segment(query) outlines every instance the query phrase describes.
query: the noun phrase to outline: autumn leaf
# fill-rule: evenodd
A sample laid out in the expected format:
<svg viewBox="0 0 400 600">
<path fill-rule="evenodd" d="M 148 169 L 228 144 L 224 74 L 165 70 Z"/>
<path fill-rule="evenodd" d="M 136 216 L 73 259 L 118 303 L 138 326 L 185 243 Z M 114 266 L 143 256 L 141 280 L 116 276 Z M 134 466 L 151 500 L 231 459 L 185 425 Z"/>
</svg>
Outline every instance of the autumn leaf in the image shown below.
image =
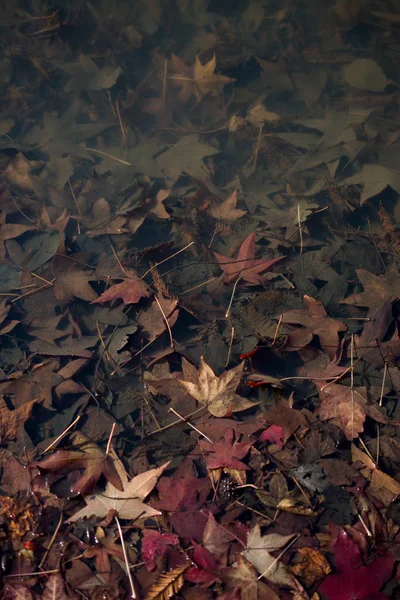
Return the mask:
<svg viewBox="0 0 400 600">
<path fill-rule="evenodd" d="M 371 273 L 364 269 L 356 269 L 357 276 L 365 291 L 353 294 L 340 302 L 345 304 L 370 308 L 369 315 L 380 309 L 383 304 L 392 302 L 400 296 L 400 275 L 397 267 L 393 264 L 384 275 L 380 277 Z"/>
<path fill-rule="evenodd" d="M 71 491 L 73 495 L 81 494 L 83 496 L 87 495 L 102 475 L 119 490 L 123 490 L 121 479 L 117 471 L 111 456 L 105 454 L 103 450 L 81 433 L 70 436 L 79 446 L 80 450 L 58 450 L 48 458 L 32 463 L 31 467 L 36 467 L 41 471 L 51 471 L 61 476 L 76 470 L 83 469 L 83 473 L 73 485 Z"/>
<path fill-rule="evenodd" d="M 110 480 L 103 492 L 84 498 L 86 506 L 68 519 L 68 522 L 75 522 L 82 518 L 94 516 L 102 518 L 107 516 L 110 511 L 116 512 L 121 519 L 127 519 L 132 520 L 159 515 L 159 511 L 143 503 L 143 501 L 150 493 L 156 484 L 159 477 L 169 464 L 169 461 L 163 465 L 140 474 L 130 480 L 120 460 L 115 458 L 115 465 L 116 471 L 121 482 L 121 487 L 116 487 Z"/>
<path fill-rule="evenodd" d="M 125 304 L 136 304 L 141 298 L 150 296 L 151 292 L 144 281 L 135 276 L 133 276 L 124 281 L 111 286 L 96 299 L 91 303 L 98 303 L 102 304 L 106 302 L 115 300 L 122 299 Z"/>
<path fill-rule="evenodd" d="M 159 533 L 158 531 L 149 529 L 143 530 L 142 546 L 142 557 L 148 570 L 154 570 L 156 566 L 155 557 L 162 556 L 167 552 L 169 546 L 175 546 L 179 544 L 179 539 L 176 534 L 168 533 Z"/>
<path fill-rule="evenodd" d="M 76 594 L 72 592 L 67 594 L 64 583 L 61 573 L 52 573 L 46 581 L 46 585 L 40 597 L 44 600 L 73 600 L 77 598 Z"/>
<path fill-rule="evenodd" d="M 245 215 L 247 211 L 236 208 L 237 200 L 237 190 L 234 190 L 228 197 L 225 201 L 219 204 L 213 204 L 210 209 L 210 214 L 215 218 L 221 220 L 233 221 L 238 219 Z"/>
<path fill-rule="evenodd" d="M 356 541 L 341 527 L 331 526 L 335 536 L 332 546 L 334 554 L 336 569 L 336 573 L 328 575 L 317 590 L 325 595 L 328 600 L 389 600 L 388 596 L 379 591 L 383 585 L 392 575 L 394 559 L 390 557 L 377 557 L 371 562 L 365 564 Z"/>
<path fill-rule="evenodd" d="M 304 300 L 307 309 L 297 309 L 285 312 L 282 319 L 283 323 L 297 324 L 303 326 L 308 333 L 318 336 L 321 346 L 324 348 L 331 360 L 334 359 L 339 347 L 339 333 L 347 331 L 347 325 L 328 316 L 321 302 L 309 296 L 305 295 Z M 290 345 L 293 334 L 289 334 L 287 344 Z"/>
<path fill-rule="evenodd" d="M 0 443 L 3 444 L 12 440 L 16 439 L 22 435 L 25 422 L 28 420 L 32 412 L 33 407 L 37 401 L 33 400 L 27 402 L 19 407 L 12 410 L 9 409 L 3 397 L 0 397 Z"/>
<path fill-rule="evenodd" d="M 205 405 L 210 413 L 214 416 L 219 417 L 223 417 L 235 412 L 239 412 L 248 408 L 255 404 L 239 396 L 235 393 L 242 376 L 245 362 L 243 361 L 236 367 L 224 372 L 221 376 L 217 377 L 209 366 L 202 357 L 195 381 L 190 381 L 178 380 L 185 388 L 196 400 Z"/>
<path fill-rule="evenodd" d="M 197 56 L 194 67 L 189 67 L 178 57 L 172 54 L 171 61 L 171 66 L 174 74 L 169 75 L 169 80 L 173 86 L 179 88 L 178 99 L 183 105 L 190 99 L 193 94 L 199 102 L 207 93 L 216 96 L 222 92 L 223 86 L 235 80 L 215 73 L 216 65 L 216 58 L 215 53 L 212 59 L 203 65 Z"/>
<path fill-rule="evenodd" d="M 228 429 L 223 438 L 211 444 L 211 443 L 204 440 L 200 440 L 200 446 L 206 454 L 206 458 L 205 462 L 208 469 L 217 469 L 222 468 L 244 470 L 251 468 L 239 460 L 245 457 L 253 444 L 253 442 L 236 442 L 233 429 Z"/>
<path fill-rule="evenodd" d="M 102 527 L 97 527 L 95 537 L 96 541 L 96 545 L 85 550 L 84 555 L 85 558 L 95 558 L 95 563 L 96 571 L 101 573 L 106 583 L 110 582 L 112 570 L 110 558 L 115 557 L 124 562 L 124 556 L 123 549 L 121 545 L 116 544 L 116 539 L 114 535 L 107 535 Z"/>
<path fill-rule="evenodd" d="M 224 283 L 229 283 L 235 281 L 240 276 L 242 280 L 252 284 L 259 284 L 263 279 L 260 274 L 268 269 L 274 264 L 284 257 L 279 257 L 271 259 L 255 258 L 255 242 L 256 234 L 252 233 L 245 239 L 240 248 L 236 259 L 229 258 L 216 252 L 213 252 L 221 268 L 225 272 Z"/>
<path fill-rule="evenodd" d="M 231 588 L 235 588 L 240 590 L 240 600 L 280 600 L 280 596 L 271 588 L 265 583 L 258 578 L 258 573 L 249 561 L 239 554 L 235 565 L 221 570 L 221 579 Z"/>
<path fill-rule="evenodd" d="M 290 567 L 290 572 L 297 577 L 301 577 L 306 587 L 309 588 L 322 579 L 332 571 L 328 561 L 322 553 L 311 547 L 303 547 L 298 549 L 295 557 L 293 566 Z"/>
<path fill-rule="evenodd" d="M 387 423 L 388 419 L 379 409 L 375 403 L 370 401 L 369 396 L 379 397 L 380 391 L 378 388 L 374 389 L 368 389 L 365 387 L 352 388 L 341 384 L 332 384 L 320 391 L 320 397 L 322 401 L 319 411 L 319 417 L 321 421 L 331 420 L 340 427 L 349 441 L 358 436 L 364 430 L 364 423 L 367 415 L 371 418 L 382 423 Z"/>
<path fill-rule="evenodd" d="M 286 536 L 274 533 L 269 534 L 262 536 L 259 524 L 255 525 L 250 532 L 248 536 L 246 549 L 242 554 L 257 570 L 260 574 L 270 581 L 279 585 L 284 585 L 292 588 L 294 584 L 294 579 L 285 566 L 270 553 L 281 549 L 293 539 L 294 534 Z"/>
</svg>

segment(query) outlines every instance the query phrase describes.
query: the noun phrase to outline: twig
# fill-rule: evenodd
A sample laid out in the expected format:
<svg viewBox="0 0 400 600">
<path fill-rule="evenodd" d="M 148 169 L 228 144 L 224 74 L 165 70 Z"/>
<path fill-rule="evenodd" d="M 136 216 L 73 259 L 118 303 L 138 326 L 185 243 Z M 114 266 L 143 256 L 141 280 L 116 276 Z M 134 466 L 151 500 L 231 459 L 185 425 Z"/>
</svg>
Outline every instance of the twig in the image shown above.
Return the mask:
<svg viewBox="0 0 400 600">
<path fill-rule="evenodd" d="M 193 240 L 192 242 L 191 242 L 183 248 L 159 262 L 153 265 L 152 266 L 152 267 L 147 270 L 141 278 L 142 279 L 154 269 L 156 268 L 165 262 L 173 258 L 177 255 L 185 250 L 194 244 Z"/>
<path fill-rule="evenodd" d="M 298 534 L 292 541 L 288 543 L 288 544 L 281 552 L 275 560 L 269 566 L 257 579 L 259 580 L 267 574 L 276 564 L 284 554 L 299 538 L 301 534 Z"/>
<path fill-rule="evenodd" d="M 383 266 L 384 271 L 387 272 L 387 268 L 385 263 L 379 250 L 377 246 L 373 232 L 371 226 L 370 220 L 369 218 L 367 219 L 370 235 L 379 258 Z"/>
<path fill-rule="evenodd" d="M 233 326 L 232 325 L 231 332 L 230 342 L 229 346 L 228 353 L 225 365 L 225 369 L 228 365 L 230 360 L 231 353 L 234 337 L 235 330 Z"/>
<path fill-rule="evenodd" d="M 44 555 L 38 566 L 38 569 L 41 569 L 43 565 L 46 561 L 49 553 L 52 547 L 57 536 L 61 526 L 63 522 L 63 513 L 61 510 L 60 514 L 60 518 L 58 522 L 55 530 L 51 539 Z"/>
<path fill-rule="evenodd" d="M 225 314 L 225 318 L 228 318 L 229 316 L 233 301 L 234 296 L 236 289 L 237 286 L 242 276 L 242 274 L 240 274 L 236 281 L 235 281 L 232 292 L 231 297 L 227 310 Z"/>
<path fill-rule="evenodd" d="M 283 318 L 283 314 L 281 314 L 279 318 L 279 320 L 276 328 L 275 331 L 272 343 L 272 346 L 274 346 L 276 342 L 278 334 L 278 332 L 280 328 Z"/>
<path fill-rule="evenodd" d="M 181 415 L 174 409 L 170 407 L 168 412 L 171 412 L 177 416 L 181 420 L 207 440 L 208 442 L 212 444 L 214 443 L 209 437 L 188 421 L 187 417 L 184 417 Z"/>
<path fill-rule="evenodd" d="M 153 431 L 145 435 L 145 437 L 149 437 L 153 435 L 157 434 L 169 429 L 170 428 L 182 423 L 182 417 L 181 419 L 173 422 L 159 429 Z M 202 406 L 191 413 L 185 416 L 184 419 L 185 422 L 190 418 L 205 409 L 207 407 L 204 405 Z"/>
<path fill-rule="evenodd" d="M 84 149 L 91 152 L 97 153 L 99 154 L 115 160 L 115 161 L 119 162 L 128 166 L 132 166 L 132 164 L 128 162 L 118 158 L 114 156 L 99 150 L 92 148 L 85 147 Z"/>
<path fill-rule="evenodd" d="M 68 433 L 76 424 L 80 419 L 81 417 L 79 414 L 75 419 L 49 446 L 39 454 L 44 454 L 49 451 L 63 439 Z"/>
<path fill-rule="evenodd" d="M 253 168 L 253 172 L 255 172 L 257 163 L 259 148 L 261 140 L 262 133 L 264 124 L 262 123 L 259 128 L 259 130 L 257 142 L 255 151 L 254 156 Z"/>
<path fill-rule="evenodd" d="M 187 290 L 183 291 L 180 295 L 186 294 L 197 289 L 202 287 L 215 280 L 219 278 L 216 276 L 215 276 L 210 279 L 197 285 L 192 287 Z"/>
<path fill-rule="evenodd" d="M 131 590 L 131 598 L 136 599 L 136 594 L 133 581 L 130 567 L 128 558 L 124 541 L 123 534 L 119 520 L 117 516 L 115 516 L 115 519 L 119 533 L 122 548 L 128 577 Z"/>
<path fill-rule="evenodd" d="M 106 451 L 106 458 L 109 454 L 111 449 L 112 440 L 114 433 L 116 425 L 115 421 L 112 426 L 111 430 L 107 444 Z"/>
<path fill-rule="evenodd" d="M 116 106 L 118 119 L 120 126 L 122 135 L 123 143 L 124 147 L 127 148 L 127 143 L 125 131 L 121 117 L 120 112 L 118 98 L 116 101 Z"/>
<path fill-rule="evenodd" d="M 83 216 L 82 215 L 80 208 L 78 204 L 77 199 L 72 186 L 71 183 L 70 178 L 68 178 L 68 182 L 71 193 L 77 210 L 79 216 Z M 78 235 L 79 234 L 81 233 L 80 227 L 80 223 L 78 219 L 77 224 Z"/>
<path fill-rule="evenodd" d="M 168 320 L 167 316 L 166 316 L 158 299 L 157 296 L 154 296 L 154 298 L 162 315 L 164 320 L 166 324 L 167 329 L 169 334 L 170 340 L 170 344 L 171 348 L 174 348 L 174 344 L 171 329 Z"/>
</svg>

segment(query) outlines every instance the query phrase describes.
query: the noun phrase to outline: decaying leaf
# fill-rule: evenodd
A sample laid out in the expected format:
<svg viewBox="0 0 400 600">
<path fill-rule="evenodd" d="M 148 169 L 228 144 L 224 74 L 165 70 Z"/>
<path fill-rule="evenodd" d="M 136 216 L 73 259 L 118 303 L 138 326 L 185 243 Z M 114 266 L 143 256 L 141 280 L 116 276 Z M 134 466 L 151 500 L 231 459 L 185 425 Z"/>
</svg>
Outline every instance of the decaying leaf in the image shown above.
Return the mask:
<svg viewBox="0 0 400 600">
<path fill-rule="evenodd" d="M 121 462 L 115 458 L 115 465 L 116 471 L 121 482 L 121 486 L 117 487 L 110 481 L 107 485 L 104 491 L 88 497 L 85 497 L 86 507 L 80 510 L 67 520 L 70 522 L 75 522 L 82 518 L 94 516 L 102 518 L 107 516 L 109 512 L 116 512 L 121 519 L 125 519 L 134 520 L 159 515 L 159 511 L 148 506 L 143 501 L 150 493 L 156 484 L 159 477 L 169 464 L 168 462 L 161 466 L 140 474 L 129 480 L 128 476 Z"/>
<path fill-rule="evenodd" d="M 184 583 L 184 574 L 190 567 L 192 563 L 189 562 L 170 570 L 166 573 L 160 575 L 157 580 L 146 593 L 144 600 L 168 600 L 181 589 Z"/>
<path fill-rule="evenodd" d="M 113 285 L 100 295 L 100 297 L 94 300 L 93 303 L 103 303 L 119 299 L 122 299 L 125 304 L 136 304 L 141 298 L 150 296 L 151 292 L 144 281 L 135 276 L 133 276 L 124 281 Z"/>
<path fill-rule="evenodd" d="M 210 413 L 217 417 L 223 417 L 229 415 L 234 412 L 239 412 L 248 408 L 255 404 L 239 396 L 235 393 L 242 377 L 244 365 L 244 361 L 234 368 L 224 372 L 221 376 L 217 377 L 202 357 L 197 375 L 197 380 L 193 381 L 178 380 L 193 397 L 201 403 L 205 405 Z"/>
<path fill-rule="evenodd" d="M 283 564 L 269 553 L 281 549 L 293 539 L 293 535 L 284 536 L 274 533 L 261 536 L 260 525 L 255 525 L 250 532 L 247 541 L 247 547 L 242 555 L 257 569 L 258 573 L 271 582 L 290 587 L 293 587 L 294 579 Z"/>
<path fill-rule="evenodd" d="M 261 282 L 262 278 L 261 274 L 268 269 L 274 264 L 284 257 L 279 257 L 271 259 L 259 259 L 255 258 L 255 244 L 256 234 L 252 233 L 244 240 L 240 248 L 236 259 L 230 258 L 215 252 L 214 254 L 225 274 L 224 279 L 224 283 L 230 283 L 239 278 L 251 284 L 257 284 Z"/>
<path fill-rule="evenodd" d="M 171 60 L 171 64 L 174 74 L 169 75 L 170 82 L 176 87 L 180 88 L 178 98 L 181 103 L 186 103 L 193 95 L 199 100 L 207 94 L 216 95 L 220 94 L 224 86 L 234 80 L 233 79 L 215 73 L 216 65 L 216 58 L 215 53 L 212 59 L 203 65 L 197 56 L 194 67 L 188 67 L 177 55 L 172 55 Z"/>
<path fill-rule="evenodd" d="M 53 454 L 47 458 L 36 462 L 31 465 L 36 467 L 41 471 L 50 471 L 62 475 L 78 470 L 83 469 L 84 471 L 77 481 L 71 486 L 71 493 L 74 495 L 80 494 L 83 496 L 87 495 L 102 475 L 111 483 L 108 483 L 122 492 L 123 488 L 120 476 L 117 471 L 111 456 L 105 454 L 103 450 L 80 432 L 72 437 L 76 444 L 79 445 L 79 450 L 58 450 Z"/>
<path fill-rule="evenodd" d="M 34 406 L 37 401 L 33 400 L 27 402 L 18 408 L 10 411 L 3 397 L 0 397 L 0 443 L 4 444 L 21 436 L 25 422 L 27 421 L 31 414 Z"/>
</svg>

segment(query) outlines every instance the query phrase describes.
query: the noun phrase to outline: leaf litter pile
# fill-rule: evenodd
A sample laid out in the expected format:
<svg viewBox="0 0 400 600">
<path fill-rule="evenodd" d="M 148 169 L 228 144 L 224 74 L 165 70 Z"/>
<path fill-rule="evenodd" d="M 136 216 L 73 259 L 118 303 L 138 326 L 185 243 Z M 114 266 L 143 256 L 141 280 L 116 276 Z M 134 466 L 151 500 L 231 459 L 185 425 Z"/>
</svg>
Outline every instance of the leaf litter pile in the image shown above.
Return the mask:
<svg viewBox="0 0 400 600">
<path fill-rule="evenodd" d="M 38 0 L 3 3 L 1 24 L 0 177 L 0 515 L 1 599 L 23 599 L 254 600 L 371 600 L 400 597 L 400 411 L 397 400 L 400 389 L 400 192 L 399 49 L 400 17 L 393 0 L 270 1 L 160 0 L 72 1 L 59 8 Z"/>
</svg>

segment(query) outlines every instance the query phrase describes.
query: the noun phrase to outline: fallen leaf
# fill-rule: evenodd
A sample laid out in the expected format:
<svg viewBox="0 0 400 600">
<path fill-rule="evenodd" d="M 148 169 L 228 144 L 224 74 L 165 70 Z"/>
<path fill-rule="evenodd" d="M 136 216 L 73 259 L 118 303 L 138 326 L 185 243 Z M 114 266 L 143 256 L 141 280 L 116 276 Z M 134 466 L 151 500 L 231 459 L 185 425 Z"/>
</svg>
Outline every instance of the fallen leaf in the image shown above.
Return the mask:
<svg viewBox="0 0 400 600">
<path fill-rule="evenodd" d="M 362 206 L 365 202 L 367 200 L 379 194 L 389 186 L 398 193 L 400 193 L 400 174 L 397 170 L 391 169 L 383 165 L 375 164 L 363 165 L 358 172 L 344 180 L 345 184 L 350 185 L 363 186 L 360 198 L 360 205 Z"/>
<path fill-rule="evenodd" d="M 294 581 L 293 577 L 282 563 L 269 553 L 281 549 L 293 539 L 294 534 L 286 536 L 274 533 L 261 536 L 260 525 L 255 525 L 251 530 L 248 536 L 246 549 L 242 554 L 256 569 L 261 575 L 270 581 L 279 585 L 284 585 L 289 587 L 293 587 Z"/>
<path fill-rule="evenodd" d="M 41 598 L 44 600 L 74 600 L 78 598 L 78 597 L 74 592 L 70 592 L 67 594 L 64 583 L 61 573 L 52 573 L 48 578 L 46 582 L 45 587 L 41 594 Z"/>
<path fill-rule="evenodd" d="M 392 575 L 394 560 L 390 557 L 379 557 L 365 565 L 358 546 L 349 534 L 341 527 L 336 526 L 333 530 L 335 531 L 335 538 L 332 545 L 335 559 L 336 573 L 328 575 L 317 590 L 326 595 L 328 600 L 387 600 L 390 598 L 379 591 L 383 585 Z"/>
<path fill-rule="evenodd" d="M 208 469 L 227 469 L 248 470 L 251 468 L 239 460 L 245 457 L 254 442 L 236 442 L 233 429 L 228 429 L 223 438 L 213 443 L 202 440 L 198 443 L 205 454 L 206 457 L 205 462 Z"/>
<path fill-rule="evenodd" d="M 172 55 L 171 60 L 171 66 L 174 73 L 167 78 L 174 86 L 179 88 L 178 99 L 182 104 L 186 103 L 193 94 L 199 102 L 207 93 L 217 97 L 222 91 L 223 87 L 234 80 L 228 77 L 221 75 L 215 73 L 216 65 L 216 58 L 215 53 L 212 59 L 203 65 L 197 56 L 194 67 L 188 67 L 177 55 Z"/>
<path fill-rule="evenodd" d="M 369 490 L 374 496 L 382 501 L 386 505 L 388 505 L 400 496 L 400 483 L 379 469 L 373 461 L 353 443 L 351 449 L 353 462 L 360 462 L 366 466 L 361 471 L 369 482 Z"/>
<path fill-rule="evenodd" d="M 156 566 L 155 557 L 162 556 L 167 552 L 169 546 L 175 546 L 179 544 L 179 539 L 176 534 L 166 533 L 159 533 L 157 530 L 143 529 L 142 547 L 142 557 L 148 570 L 154 570 Z"/>
<path fill-rule="evenodd" d="M 202 356 L 199 369 L 196 376 L 197 381 L 190 381 L 178 380 L 195 399 L 206 406 L 208 410 L 213 416 L 220 417 L 224 417 L 233 412 L 239 412 L 248 408 L 255 404 L 235 394 L 237 388 L 240 382 L 243 372 L 245 362 L 243 361 L 236 367 L 224 372 L 221 376 L 217 377 Z"/>
<path fill-rule="evenodd" d="M 103 303 L 119 299 L 122 299 L 125 304 L 136 304 L 141 298 L 150 296 L 152 293 L 144 281 L 136 276 L 131 276 L 130 278 L 120 283 L 115 284 L 111 286 L 91 303 Z"/>
<path fill-rule="evenodd" d="M 116 82 L 121 72 L 121 68 L 109 64 L 100 69 L 92 59 L 85 55 L 81 54 L 78 61 L 73 63 L 61 63 L 60 67 L 73 77 L 65 86 L 65 92 L 70 93 L 78 93 L 85 90 L 97 91 L 111 88 Z"/>
<path fill-rule="evenodd" d="M 3 444 L 22 436 L 25 422 L 29 419 L 33 408 L 37 400 L 32 400 L 27 402 L 14 410 L 10 410 L 3 397 L 0 397 L 0 443 Z"/>
<path fill-rule="evenodd" d="M 83 469 L 83 473 L 73 485 L 70 492 L 74 495 L 80 494 L 84 496 L 90 492 L 102 474 L 103 476 L 119 490 L 123 490 L 121 479 L 117 471 L 113 460 L 110 455 L 106 455 L 102 449 L 81 433 L 77 433 L 70 438 L 79 446 L 80 450 L 58 450 L 48 458 L 32 463 L 31 467 L 36 467 L 41 471 L 51 471 L 61 476 L 76 470 Z"/>
<path fill-rule="evenodd" d="M 307 588 L 314 586 L 319 581 L 328 575 L 332 570 L 329 563 L 323 554 L 317 550 L 311 547 L 303 547 L 297 549 L 296 554 L 293 560 L 293 565 L 289 567 L 290 572 L 297 577 L 301 578 Z"/>
<path fill-rule="evenodd" d="M 133 520 L 155 516 L 161 514 L 159 511 L 143 503 L 143 501 L 150 493 L 156 484 L 159 477 L 169 464 L 169 461 L 163 465 L 140 474 L 130 480 L 121 462 L 115 457 L 115 467 L 122 485 L 118 488 L 109 482 L 103 492 L 84 498 L 86 506 L 68 519 L 68 522 L 75 522 L 85 517 L 89 518 L 94 515 L 101 518 L 106 517 L 110 511 L 115 511 L 121 519 Z"/>
<path fill-rule="evenodd" d="M 128 232 L 128 229 L 124 228 L 124 225 L 126 221 L 126 217 L 116 214 L 112 215 L 109 203 L 105 198 L 98 198 L 93 204 L 92 209 L 93 217 L 92 219 L 82 218 L 79 220 L 88 227 L 86 234 L 90 237 L 95 237 L 101 235 L 115 235 Z"/>
<path fill-rule="evenodd" d="M 374 61 L 371 59 L 361 58 L 354 61 L 343 69 L 343 73 L 345 81 L 354 87 L 363 90 L 378 92 L 383 91 L 386 86 L 388 81 L 381 67 Z"/>
<path fill-rule="evenodd" d="M 229 283 L 235 281 L 240 277 L 246 282 L 254 284 L 259 284 L 263 279 L 260 274 L 268 269 L 274 264 L 284 257 L 279 257 L 271 259 L 259 259 L 255 258 L 255 242 L 256 234 L 252 232 L 243 242 L 238 253 L 237 259 L 233 259 L 220 254 L 216 252 L 213 252 L 222 269 L 225 273 L 224 282 Z"/>
<path fill-rule="evenodd" d="M 282 317 L 282 322 L 286 323 L 303 325 L 308 333 L 318 336 L 321 346 L 324 348 L 331 360 L 335 358 L 339 348 L 339 334 L 343 332 L 347 331 L 347 325 L 328 316 L 321 302 L 311 297 L 306 295 L 304 301 L 306 305 L 306 309 L 297 309 L 285 312 Z M 290 337 L 291 333 L 288 336 L 288 343 L 291 343 Z"/>
<path fill-rule="evenodd" d="M 231 567 L 221 570 L 221 578 L 230 588 L 240 588 L 240 600 L 280 600 L 280 597 L 264 582 L 259 580 L 257 571 L 240 553 L 237 558 L 237 563 Z"/>
<path fill-rule="evenodd" d="M 371 313 L 380 309 L 383 304 L 392 302 L 400 296 L 400 275 L 394 263 L 383 276 L 377 276 L 363 269 L 356 269 L 357 277 L 364 288 L 363 292 L 353 294 L 342 301 L 341 304 L 346 304 L 364 307 L 368 307 Z"/>
<path fill-rule="evenodd" d="M 237 200 L 237 190 L 234 190 L 227 199 L 223 202 L 219 204 L 213 204 L 210 209 L 210 215 L 217 219 L 221 219 L 229 221 L 236 220 L 240 218 L 245 215 L 247 211 L 238 209 L 236 208 Z"/>
<path fill-rule="evenodd" d="M 218 149 L 200 141 L 199 135 L 195 134 L 189 134 L 181 139 L 175 144 L 157 157 L 157 162 L 165 176 L 174 181 L 178 179 L 179 175 L 184 172 L 199 180 L 204 179 L 205 169 L 203 158 L 219 153 Z"/>
</svg>

